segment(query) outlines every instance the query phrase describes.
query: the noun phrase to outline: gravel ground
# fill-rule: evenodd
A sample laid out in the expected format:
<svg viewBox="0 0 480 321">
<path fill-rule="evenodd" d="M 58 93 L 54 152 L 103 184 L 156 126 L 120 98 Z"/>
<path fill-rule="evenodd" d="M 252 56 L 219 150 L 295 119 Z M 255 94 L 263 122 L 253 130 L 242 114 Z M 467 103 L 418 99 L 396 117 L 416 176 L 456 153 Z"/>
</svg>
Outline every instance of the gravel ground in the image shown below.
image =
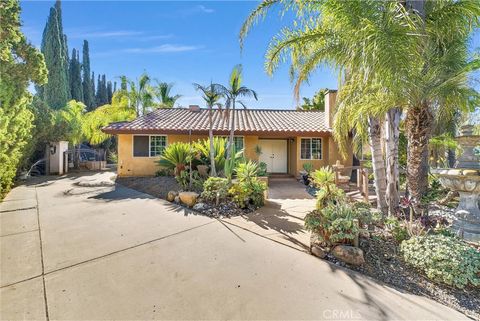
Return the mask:
<svg viewBox="0 0 480 321">
<path fill-rule="evenodd" d="M 399 251 L 399 247 L 391 237 L 381 230 L 372 233 L 370 237 L 362 237 L 360 240 L 360 247 L 364 252 L 365 264 L 358 267 L 349 265 L 339 261 L 329 253 L 326 259 L 336 264 L 362 273 L 396 288 L 417 295 L 422 295 L 455 309 L 476 320 L 480 320 L 480 288 L 468 288 L 463 290 L 441 284 L 435 283 L 424 276 L 422 272 L 416 270 L 410 267 L 403 261 Z"/>
<path fill-rule="evenodd" d="M 158 177 L 117 177 L 116 182 L 126 187 L 137 190 L 144 193 L 160 198 L 165 199 L 169 191 L 179 191 L 180 187 L 173 176 L 160 176 Z"/>
</svg>

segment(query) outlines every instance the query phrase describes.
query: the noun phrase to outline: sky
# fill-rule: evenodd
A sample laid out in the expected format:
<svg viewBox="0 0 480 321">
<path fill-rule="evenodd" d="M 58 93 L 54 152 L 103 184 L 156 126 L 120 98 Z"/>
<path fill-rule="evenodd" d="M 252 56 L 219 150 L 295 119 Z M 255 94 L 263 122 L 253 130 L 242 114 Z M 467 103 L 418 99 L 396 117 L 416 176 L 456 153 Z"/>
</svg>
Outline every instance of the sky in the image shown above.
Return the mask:
<svg viewBox="0 0 480 321">
<path fill-rule="evenodd" d="M 178 102 L 182 106 L 193 104 L 204 104 L 198 92 L 193 89 L 192 83 L 209 84 L 210 81 L 225 84 L 234 65 L 243 64 L 244 84 L 258 93 L 259 100 L 244 100 L 248 108 L 289 109 L 296 107 L 288 71 L 288 65 L 284 65 L 271 77 L 264 72 L 264 55 L 271 37 L 291 21 L 276 14 L 270 17 L 253 29 L 246 41 L 243 51 L 241 51 L 238 39 L 239 30 L 244 20 L 257 5 L 256 1 L 62 1 L 64 32 L 67 36 L 70 54 L 73 48 L 80 49 L 84 39 L 89 40 L 91 68 L 96 74 L 106 74 L 108 79 L 115 80 L 120 74 L 136 80 L 145 70 L 152 78 L 174 83 L 173 93 L 182 95 Z M 42 33 L 51 7 L 55 1 L 21 1 L 23 30 L 27 37 L 35 46 L 40 47 Z M 322 67 L 302 89 L 302 96 L 311 97 L 320 88 L 337 88 L 337 77 L 334 71 Z"/>
<path fill-rule="evenodd" d="M 272 77 L 264 72 L 264 56 L 271 38 L 283 27 L 291 24 L 292 18 L 275 13 L 269 16 L 254 28 L 247 38 L 243 51 L 240 50 L 238 36 L 241 25 L 250 12 L 258 5 L 259 1 L 238 1 L 62 1 L 64 33 L 67 35 L 70 54 L 73 48 L 80 49 L 84 39 L 89 40 L 91 68 L 96 74 L 106 74 L 108 79 L 117 81 L 119 76 L 125 75 L 131 79 L 136 79 L 144 72 L 161 81 L 174 83 L 173 94 L 183 95 L 178 101 L 179 106 L 194 104 L 204 105 L 199 93 L 193 89 L 192 82 L 208 85 L 210 81 L 225 84 L 234 65 L 242 63 L 244 74 L 244 85 L 258 92 L 259 100 L 244 100 L 248 108 L 290 109 L 295 107 L 297 103 L 293 97 L 293 90 L 288 71 L 288 65 L 284 64 Z M 42 33 L 51 7 L 55 3 L 51 1 L 21 1 L 23 30 L 27 37 L 35 46 L 40 47 Z M 308 84 L 302 86 L 301 97 L 312 97 L 317 90 L 322 88 L 337 89 L 337 76 L 335 71 L 325 66 L 318 69 Z M 480 36 L 477 32 L 470 47 L 475 48 L 480 47 Z"/>
</svg>

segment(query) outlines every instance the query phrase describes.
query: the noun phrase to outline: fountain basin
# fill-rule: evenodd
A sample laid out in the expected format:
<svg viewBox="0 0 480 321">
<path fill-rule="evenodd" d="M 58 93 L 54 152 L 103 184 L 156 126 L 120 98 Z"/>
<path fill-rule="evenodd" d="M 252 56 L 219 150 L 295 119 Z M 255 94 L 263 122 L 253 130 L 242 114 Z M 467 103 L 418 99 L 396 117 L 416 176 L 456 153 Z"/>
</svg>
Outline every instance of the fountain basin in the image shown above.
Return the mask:
<svg viewBox="0 0 480 321">
<path fill-rule="evenodd" d="M 431 171 L 438 176 L 441 184 L 445 187 L 454 191 L 458 191 L 460 196 L 459 204 L 455 213 L 456 219 L 453 224 L 453 228 L 459 232 L 467 240 L 480 243 L 480 170 L 456 168 L 454 169 L 432 169 Z"/>
</svg>

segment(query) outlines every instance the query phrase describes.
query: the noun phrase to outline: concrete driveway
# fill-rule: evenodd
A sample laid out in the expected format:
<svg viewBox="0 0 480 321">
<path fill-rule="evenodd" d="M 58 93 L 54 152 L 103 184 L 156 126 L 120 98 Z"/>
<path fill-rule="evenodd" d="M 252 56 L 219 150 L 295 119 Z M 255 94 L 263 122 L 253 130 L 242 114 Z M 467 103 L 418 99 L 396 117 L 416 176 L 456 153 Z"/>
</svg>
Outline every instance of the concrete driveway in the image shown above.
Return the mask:
<svg viewBox="0 0 480 321">
<path fill-rule="evenodd" d="M 77 320 L 130 319 L 352 319 L 374 320 L 467 319 L 462 314 L 425 298 L 399 292 L 358 274 L 338 268 L 305 253 L 224 221 L 188 214 L 184 210 L 162 200 L 119 186 L 91 187 L 79 187 L 72 184 L 84 179 L 103 180 L 106 174 L 91 174 L 83 177 L 71 176 L 33 183 L 15 188 L 0 205 L 1 246 L 0 319 Z"/>
</svg>

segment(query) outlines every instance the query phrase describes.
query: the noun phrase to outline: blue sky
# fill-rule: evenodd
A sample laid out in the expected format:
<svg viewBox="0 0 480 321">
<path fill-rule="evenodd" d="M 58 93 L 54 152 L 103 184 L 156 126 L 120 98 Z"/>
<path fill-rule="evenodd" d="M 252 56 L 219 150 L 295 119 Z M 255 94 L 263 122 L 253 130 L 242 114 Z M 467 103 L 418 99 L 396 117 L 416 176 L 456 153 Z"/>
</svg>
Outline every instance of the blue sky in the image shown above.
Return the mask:
<svg viewBox="0 0 480 321">
<path fill-rule="evenodd" d="M 96 74 L 105 73 L 109 79 L 114 79 L 122 74 L 134 79 L 146 70 L 152 77 L 163 81 L 175 83 L 174 92 L 183 96 L 179 101 L 179 105 L 202 104 L 201 98 L 192 88 L 192 82 L 207 84 L 211 81 L 225 83 L 233 66 L 239 63 L 243 64 L 245 85 L 256 90 L 259 95 L 259 101 L 246 101 L 248 107 L 259 108 L 287 109 L 295 107 L 287 65 L 282 66 L 271 78 L 264 71 L 264 55 L 271 37 L 279 31 L 281 27 L 290 23 L 289 19 L 274 15 L 267 17 L 264 22 L 255 27 L 247 39 L 243 53 L 239 50 L 238 33 L 245 18 L 257 5 L 258 1 L 66 1 L 62 2 L 64 31 L 68 38 L 69 51 L 73 48 L 81 49 L 82 39 L 87 39 L 90 45 L 91 67 Z M 36 46 L 40 47 L 41 37 L 49 11 L 55 1 L 21 1 L 23 30 L 29 40 Z M 309 83 L 303 86 L 301 96 L 311 97 L 320 88 L 337 88 L 337 77 L 334 71 L 325 67 L 319 69 Z M 472 44 L 473 49 L 480 46 L 478 32 Z"/>
<path fill-rule="evenodd" d="M 257 26 L 247 39 L 243 52 L 241 52 L 238 40 L 238 33 L 243 22 L 249 13 L 259 3 L 255 1 L 154 1 L 138 2 L 116 1 L 63 1 L 62 6 L 64 31 L 68 38 L 69 51 L 73 48 L 81 49 L 82 39 L 87 39 L 90 45 L 91 67 L 96 74 L 104 73 L 111 79 L 124 74 L 131 78 L 136 78 L 144 71 L 161 80 L 175 83 L 174 92 L 183 96 L 179 101 L 179 105 L 202 104 L 202 100 L 192 87 L 193 82 L 207 84 L 211 81 L 225 83 L 233 66 L 239 63 L 243 65 L 245 85 L 257 91 L 260 101 L 246 100 L 248 108 L 291 108 L 295 106 L 287 66 L 282 67 L 272 78 L 264 72 L 264 54 L 270 39 L 287 21 L 275 15 Z M 39 47 L 43 30 L 49 11 L 55 1 L 21 1 L 23 29 L 28 39 L 35 45 Z M 305 85 L 302 91 L 302 96 L 312 96 L 317 89 L 325 87 L 337 88 L 336 74 L 326 68 L 317 72 L 310 85 Z"/>
</svg>

